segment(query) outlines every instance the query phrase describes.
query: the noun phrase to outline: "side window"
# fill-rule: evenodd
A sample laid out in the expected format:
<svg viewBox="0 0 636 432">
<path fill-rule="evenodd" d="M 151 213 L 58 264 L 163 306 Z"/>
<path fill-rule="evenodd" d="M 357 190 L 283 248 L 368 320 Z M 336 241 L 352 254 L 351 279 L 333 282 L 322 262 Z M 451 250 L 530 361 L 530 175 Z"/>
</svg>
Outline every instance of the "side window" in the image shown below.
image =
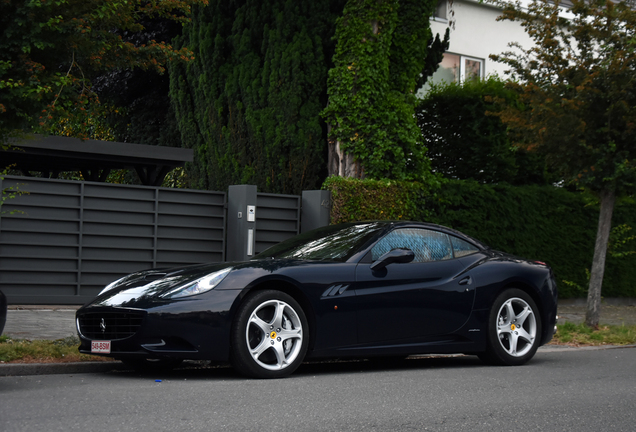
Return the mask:
<svg viewBox="0 0 636 432">
<path fill-rule="evenodd" d="M 397 248 L 406 248 L 410 249 L 414 252 L 415 256 L 414 262 L 426 262 L 452 259 L 452 251 L 449 236 L 443 233 L 429 230 L 412 228 L 396 229 L 389 233 L 376 244 L 372 250 L 372 260 L 376 260 L 385 253 Z"/>
<path fill-rule="evenodd" d="M 459 239 L 455 237 L 451 237 L 451 240 L 454 252 L 454 257 L 460 257 L 468 255 L 475 253 L 479 251 L 475 246 L 463 240 Z"/>
</svg>

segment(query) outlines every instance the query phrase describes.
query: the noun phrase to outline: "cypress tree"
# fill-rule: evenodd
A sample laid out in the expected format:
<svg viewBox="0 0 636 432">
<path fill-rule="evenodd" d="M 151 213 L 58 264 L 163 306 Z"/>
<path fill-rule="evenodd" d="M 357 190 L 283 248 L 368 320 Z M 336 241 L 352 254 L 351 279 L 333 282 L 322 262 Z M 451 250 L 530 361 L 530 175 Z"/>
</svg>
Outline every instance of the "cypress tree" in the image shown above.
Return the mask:
<svg viewBox="0 0 636 432">
<path fill-rule="evenodd" d="M 326 127 L 318 115 L 326 103 L 327 74 L 333 51 L 332 39 L 336 18 L 342 11 L 344 0 L 275 0 L 264 2 L 257 0 L 212 0 L 207 7 L 195 11 L 192 21 L 184 30 L 177 45 L 189 47 L 195 54 L 196 60 L 183 65 L 176 65 L 171 68 L 171 98 L 176 115 L 183 145 L 195 149 L 195 161 L 188 169 L 189 187 L 223 190 L 230 184 L 248 183 L 257 185 L 263 192 L 298 193 L 304 189 L 317 188 L 325 177 Z"/>
</svg>

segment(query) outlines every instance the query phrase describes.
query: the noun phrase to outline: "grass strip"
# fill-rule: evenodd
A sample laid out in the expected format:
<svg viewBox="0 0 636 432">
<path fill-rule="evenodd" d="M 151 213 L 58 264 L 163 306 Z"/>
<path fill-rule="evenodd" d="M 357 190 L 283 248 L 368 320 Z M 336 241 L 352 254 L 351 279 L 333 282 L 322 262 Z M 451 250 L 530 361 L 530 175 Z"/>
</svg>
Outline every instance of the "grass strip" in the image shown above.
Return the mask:
<svg viewBox="0 0 636 432">
<path fill-rule="evenodd" d="M 112 361 L 112 359 L 103 357 L 81 354 L 77 351 L 80 344 L 79 337 L 73 336 L 56 340 L 37 340 L 15 339 L 3 334 L 0 338 L 0 363 L 48 363 L 98 361 Z"/>
<path fill-rule="evenodd" d="M 557 332 L 554 336 L 551 344 L 563 345 L 580 346 L 615 345 L 627 345 L 636 344 L 636 325 L 602 325 L 597 329 L 593 329 L 583 324 L 576 324 L 569 322 L 557 326 Z"/>
</svg>

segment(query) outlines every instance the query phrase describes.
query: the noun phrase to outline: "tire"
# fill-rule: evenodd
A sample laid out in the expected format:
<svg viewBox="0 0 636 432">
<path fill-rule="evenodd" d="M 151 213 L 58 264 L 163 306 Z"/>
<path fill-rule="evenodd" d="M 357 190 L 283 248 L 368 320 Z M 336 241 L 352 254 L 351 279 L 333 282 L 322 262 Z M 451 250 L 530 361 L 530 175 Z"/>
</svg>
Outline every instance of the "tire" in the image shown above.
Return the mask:
<svg viewBox="0 0 636 432">
<path fill-rule="evenodd" d="M 525 364 L 536 354 L 541 338 L 541 318 L 536 304 L 528 294 L 519 289 L 508 289 L 500 294 L 495 300 L 489 314 L 487 336 L 487 351 L 477 354 L 482 361 L 491 364 L 513 366 Z"/>
<path fill-rule="evenodd" d="M 245 376 L 257 378 L 281 378 L 289 375 L 295 371 L 303 361 L 308 348 L 309 328 L 304 312 L 298 303 L 290 296 L 282 292 L 271 290 L 257 292 L 247 297 L 238 309 L 232 328 L 230 361 L 234 369 Z"/>
<path fill-rule="evenodd" d="M 163 358 L 161 359 L 149 358 L 123 358 L 119 360 L 129 367 L 140 373 L 153 373 L 168 372 L 180 365 L 184 361 L 180 359 Z"/>
</svg>

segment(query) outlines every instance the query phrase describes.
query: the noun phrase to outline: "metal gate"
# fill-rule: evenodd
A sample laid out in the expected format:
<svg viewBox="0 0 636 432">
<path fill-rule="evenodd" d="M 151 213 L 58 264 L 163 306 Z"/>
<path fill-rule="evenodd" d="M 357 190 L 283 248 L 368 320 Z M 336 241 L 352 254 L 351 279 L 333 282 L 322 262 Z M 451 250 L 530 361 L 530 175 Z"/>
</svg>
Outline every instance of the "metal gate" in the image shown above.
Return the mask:
<svg viewBox="0 0 636 432">
<path fill-rule="evenodd" d="M 90 300 L 109 282 L 130 272 L 156 267 L 172 267 L 201 262 L 221 261 L 225 260 L 225 193 L 177 189 L 6 176 L 0 182 L 0 189 L 15 188 L 25 193 L 7 201 L 1 208 L 0 225 L 0 288 L 12 304 L 28 303 L 51 304 L 79 304 Z"/>
</svg>

